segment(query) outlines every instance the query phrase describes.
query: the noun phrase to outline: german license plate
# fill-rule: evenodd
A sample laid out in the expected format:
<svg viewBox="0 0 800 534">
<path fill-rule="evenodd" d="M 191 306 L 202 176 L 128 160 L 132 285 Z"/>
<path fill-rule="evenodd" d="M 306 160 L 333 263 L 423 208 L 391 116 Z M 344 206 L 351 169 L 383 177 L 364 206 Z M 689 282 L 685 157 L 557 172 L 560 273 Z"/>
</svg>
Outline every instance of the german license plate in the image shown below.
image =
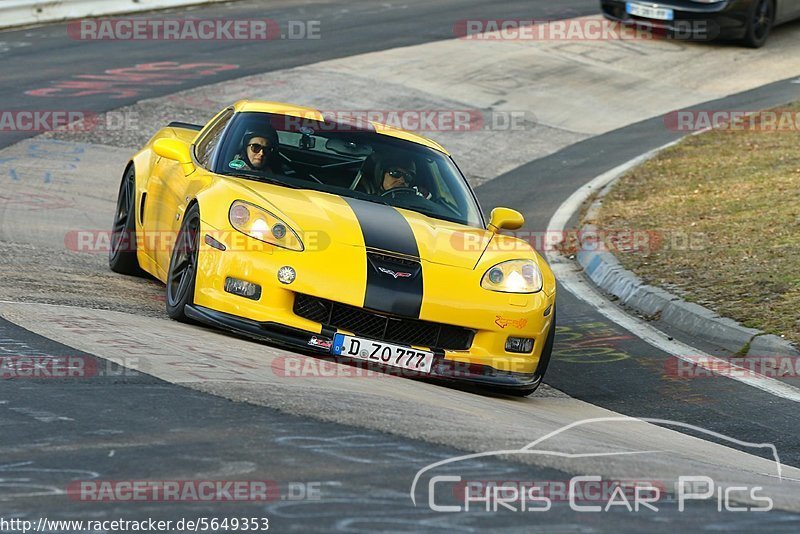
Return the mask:
<svg viewBox="0 0 800 534">
<path fill-rule="evenodd" d="M 434 358 L 433 353 L 376 341 L 340 334 L 335 334 L 331 350 L 333 354 L 415 371 L 423 373 L 430 373 Z"/>
<path fill-rule="evenodd" d="M 649 6 L 631 2 L 627 2 L 626 5 L 626 10 L 628 14 L 645 18 L 670 21 L 674 19 L 674 12 L 672 9 Z"/>
</svg>

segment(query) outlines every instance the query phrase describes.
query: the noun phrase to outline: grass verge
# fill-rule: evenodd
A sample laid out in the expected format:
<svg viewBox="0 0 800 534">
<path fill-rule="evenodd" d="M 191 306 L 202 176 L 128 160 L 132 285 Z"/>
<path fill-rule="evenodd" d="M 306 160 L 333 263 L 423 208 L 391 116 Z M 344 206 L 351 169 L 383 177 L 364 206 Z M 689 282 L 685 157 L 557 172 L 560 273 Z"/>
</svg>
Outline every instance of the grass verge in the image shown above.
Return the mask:
<svg viewBox="0 0 800 534">
<path fill-rule="evenodd" d="M 650 246 L 615 252 L 621 263 L 649 284 L 659 286 L 748 326 L 780 335 L 800 345 L 800 131 L 732 131 L 721 129 L 689 137 L 621 178 L 606 197 L 596 222 L 607 233 L 650 232 Z M 784 112 L 800 113 L 799 103 L 780 109 Z"/>
</svg>

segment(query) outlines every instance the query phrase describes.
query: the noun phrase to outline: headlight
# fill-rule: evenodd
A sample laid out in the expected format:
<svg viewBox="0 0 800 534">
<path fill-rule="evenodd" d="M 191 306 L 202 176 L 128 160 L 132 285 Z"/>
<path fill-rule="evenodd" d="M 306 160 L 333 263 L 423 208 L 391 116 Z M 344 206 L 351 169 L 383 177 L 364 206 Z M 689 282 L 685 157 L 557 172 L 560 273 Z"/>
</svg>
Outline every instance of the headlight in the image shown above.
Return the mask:
<svg viewBox="0 0 800 534">
<path fill-rule="evenodd" d="M 235 229 L 255 239 L 280 247 L 295 251 L 304 251 L 304 245 L 296 232 L 283 221 L 271 213 L 250 203 L 237 200 L 231 206 L 229 213 L 229 221 Z"/>
<path fill-rule="evenodd" d="M 516 293 L 536 293 L 542 289 L 543 282 L 541 270 L 533 260 L 510 260 L 491 267 L 484 275 L 480 285 L 485 289 L 499 292 Z"/>
</svg>

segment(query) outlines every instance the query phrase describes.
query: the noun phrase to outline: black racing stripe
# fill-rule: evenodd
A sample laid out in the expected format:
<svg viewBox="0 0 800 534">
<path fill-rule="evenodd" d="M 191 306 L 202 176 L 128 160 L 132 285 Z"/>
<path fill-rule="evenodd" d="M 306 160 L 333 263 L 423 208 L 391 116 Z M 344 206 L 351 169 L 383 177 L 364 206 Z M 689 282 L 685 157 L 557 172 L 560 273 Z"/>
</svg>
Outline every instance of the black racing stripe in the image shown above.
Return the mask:
<svg viewBox="0 0 800 534">
<path fill-rule="evenodd" d="M 374 248 L 397 253 L 413 257 L 419 256 L 416 240 L 407 221 L 397 210 L 392 207 L 381 204 L 350 198 L 344 198 L 354 212 L 360 224 L 365 243 L 368 248 Z"/>
<path fill-rule="evenodd" d="M 419 318 L 423 296 L 423 276 L 421 265 L 414 262 L 394 260 L 391 256 L 391 252 L 417 258 L 419 254 L 417 243 L 410 225 L 400 213 L 392 207 L 351 198 L 344 198 L 355 214 L 361 228 L 367 250 L 367 284 L 364 304 L 365 308 L 408 317 Z M 390 256 L 369 253 L 369 249 L 385 250 Z M 406 272 L 411 276 L 402 276 Z M 392 272 L 399 275 L 393 277 Z"/>
</svg>

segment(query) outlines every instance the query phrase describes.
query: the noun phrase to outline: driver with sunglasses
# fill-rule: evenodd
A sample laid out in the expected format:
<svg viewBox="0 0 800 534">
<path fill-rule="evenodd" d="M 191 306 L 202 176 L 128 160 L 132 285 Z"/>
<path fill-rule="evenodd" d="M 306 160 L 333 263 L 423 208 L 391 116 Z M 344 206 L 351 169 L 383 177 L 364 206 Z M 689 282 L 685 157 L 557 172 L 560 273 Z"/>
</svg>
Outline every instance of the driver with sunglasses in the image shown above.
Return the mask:
<svg viewBox="0 0 800 534">
<path fill-rule="evenodd" d="M 419 196 L 430 198 L 430 195 L 420 190 L 416 183 L 416 166 L 414 160 L 395 157 L 387 159 L 384 163 L 384 169 L 383 176 L 380 182 L 380 190 L 377 194 L 384 195 L 391 194 L 392 190 L 413 190 Z"/>
</svg>

